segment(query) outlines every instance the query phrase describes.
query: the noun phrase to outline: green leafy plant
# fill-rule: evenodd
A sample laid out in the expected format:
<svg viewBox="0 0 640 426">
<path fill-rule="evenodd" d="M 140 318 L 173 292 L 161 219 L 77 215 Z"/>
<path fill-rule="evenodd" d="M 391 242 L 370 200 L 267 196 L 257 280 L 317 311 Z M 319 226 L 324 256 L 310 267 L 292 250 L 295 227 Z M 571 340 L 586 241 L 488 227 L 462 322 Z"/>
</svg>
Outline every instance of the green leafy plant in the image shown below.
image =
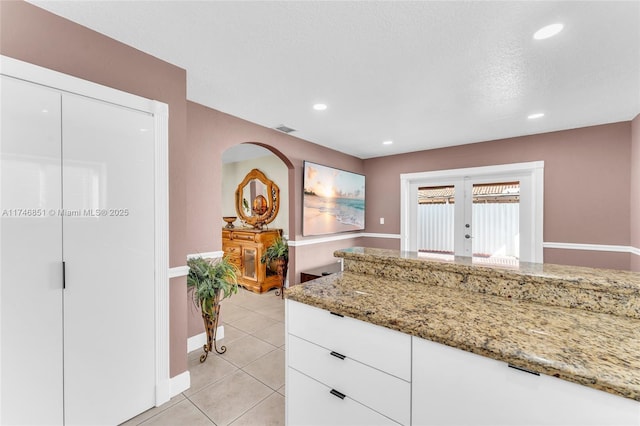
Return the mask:
<svg viewBox="0 0 640 426">
<path fill-rule="evenodd" d="M 289 255 L 289 248 L 287 240 L 279 236 L 264 252 L 261 257 L 261 262 L 268 264 L 275 260 L 279 259 L 283 259 L 288 263 Z"/>
<path fill-rule="evenodd" d="M 216 304 L 238 291 L 237 276 L 237 268 L 225 257 L 217 260 L 205 259 L 200 257 L 188 259 L 189 272 L 187 278 L 187 287 L 191 294 L 195 305 L 201 307 L 204 312 L 212 312 Z"/>
</svg>

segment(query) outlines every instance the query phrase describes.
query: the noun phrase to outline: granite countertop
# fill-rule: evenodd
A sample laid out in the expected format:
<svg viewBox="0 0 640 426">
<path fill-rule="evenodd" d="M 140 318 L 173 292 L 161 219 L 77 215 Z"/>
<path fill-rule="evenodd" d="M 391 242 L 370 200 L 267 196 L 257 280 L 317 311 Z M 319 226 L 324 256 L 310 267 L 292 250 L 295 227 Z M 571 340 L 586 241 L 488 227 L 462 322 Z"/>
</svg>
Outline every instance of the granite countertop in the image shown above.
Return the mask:
<svg viewBox="0 0 640 426">
<path fill-rule="evenodd" d="M 632 317 L 545 304 L 468 290 L 375 276 L 352 272 L 342 272 L 289 288 L 286 292 L 287 298 L 409 334 L 499 360 L 537 372 L 553 376 L 640 401 L 640 321 Z M 620 285 L 633 287 L 639 283 L 631 279 L 628 283 L 621 280 Z M 518 273 L 525 274 L 521 268 Z"/>
<path fill-rule="evenodd" d="M 537 264 L 521 262 L 514 266 L 487 263 L 487 259 L 476 259 L 457 257 L 450 260 L 431 259 L 414 252 L 355 247 L 335 252 L 335 256 L 344 258 L 344 270 L 376 277 L 432 285 L 536 302 L 548 305 L 583 309 L 594 312 L 608 313 L 640 319 L 640 273 L 626 271 L 548 264 Z"/>
<path fill-rule="evenodd" d="M 360 247 L 355 247 L 336 251 L 335 256 L 360 261 L 374 260 L 381 264 L 394 264 L 405 268 L 422 267 L 426 264 L 430 264 L 429 268 L 459 272 L 464 271 L 471 271 L 475 274 L 492 275 L 499 273 L 504 276 L 516 279 L 523 277 L 537 281 L 552 280 L 560 280 L 571 283 L 576 287 L 587 288 L 587 287 L 617 291 L 628 291 L 636 293 L 640 292 L 640 274 L 629 271 L 592 268 L 566 265 L 519 262 L 515 265 L 491 263 L 490 259 L 463 257 L 452 257 L 448 260 L 444 258 L 430 258 L 415 252 L 409 252 L 394 250 Z"/>
</svg>

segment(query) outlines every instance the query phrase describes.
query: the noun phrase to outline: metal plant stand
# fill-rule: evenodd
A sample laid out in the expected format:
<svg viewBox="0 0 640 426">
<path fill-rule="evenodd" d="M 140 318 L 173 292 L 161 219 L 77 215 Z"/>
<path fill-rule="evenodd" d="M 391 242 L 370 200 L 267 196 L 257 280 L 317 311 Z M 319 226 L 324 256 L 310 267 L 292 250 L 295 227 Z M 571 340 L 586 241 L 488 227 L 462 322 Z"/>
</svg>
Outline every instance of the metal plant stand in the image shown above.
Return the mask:
<svg viewBox="0 0 640 426">
<path fill-rule="evenodd" d="M 226 347 L 222 346 L 218 350 L 216 343 L 216 338 L 220 309 L 220 304 L 218 300 L 214 307 L 213 312 L 202 312 L 203 319 L 207 338 L 207 343 L 203 347 L 204 353 L 200 357 L 200 363 L 204 362 L 207 358 L 209 353 L 213 350 L 219 354 L 222 354 L 226 352 Z"/>
<path fill-rule="evenodd" d="M 288 267 L 288 260 L 284 258 L 277 258 L 276 261 L 277 270 L 281 283 L 280 287 L 275 293 L 276 296 L 281 296 L 282 300 L 284 297 L 284 292 Z"/>
</svg>

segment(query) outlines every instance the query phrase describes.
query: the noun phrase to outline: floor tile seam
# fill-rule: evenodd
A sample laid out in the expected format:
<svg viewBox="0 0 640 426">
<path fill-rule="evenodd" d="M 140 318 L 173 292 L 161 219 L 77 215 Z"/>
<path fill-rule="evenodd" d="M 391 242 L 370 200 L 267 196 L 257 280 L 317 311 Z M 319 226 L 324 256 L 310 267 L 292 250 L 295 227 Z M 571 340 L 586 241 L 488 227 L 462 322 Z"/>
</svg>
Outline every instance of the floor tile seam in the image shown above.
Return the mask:
<svg viewBox="0 0 640 426">
<path fill-rule="evenodd" d="M 142 425 L 143 424 L 147 422 L 151 419 L 171 408 L 183 401 L 186 397 L 181 393 L 184 397 L 181 399 L 176 401 L 170 405 L 165 406 L 165 404 L 167 404 L 172 401 L 170 400 L 160 406 L 156 406 L 151 408 L 150 410 L 154 409 L 158 409 L 158 412 L 154 414 L 146 419 L 140 422 L 136 423 L 136 426 Z M 145 413 L 143 412 L 144 413 L 140 413 L 137 417 Z M 164 407 L 163 406 L 165 407 L 161 409 L 160 407 Z"/>
<path fill-rule="evenodd" d="M 228 423 L 229 426 L 233 426 L 233 423 L 240 419 L 242 417 L 254 408 L 270 397 L 275 393 L 278 393 L 273 391 L 270 393 L 265 397 L 261 399 L 252 406 L 250 407 L 241 414 Z M 271 389 L 270 386 L 269 389 Z"/>
<path fill-rule="evenodd" d="M 183 398 L 174 404 L 170 405 L 148 418 L 142 421 L 143 422 L 136 423 L 136 426 L 144 425 L 159 415 L 167 411 L 167 410 L 176 406 L 180 403 L 188 399 L 188 398 L 181 393 L 182 394 L 184 398 Z M 192 405 L 196 405 L 194 404 L 190 401 Z M 159 407 L 155 407 L 153 408 L 157 408 Z"/>
<path fill-rule="evenodd" d="M 281 346 L 277 346 L 270 342 L 256 335 L 256 333 L 260 333 L 258 332 L 265 330 L 263 329 L 261 330 L 259 330 L 251 334 L 250 335 L 255 338 L 271 345 L 277 347 L 275 348 L 279 348 Z"/>
<path fill-rule="evenodd" d="M 243 372 L 244 372 L 248 375 L 262 384 L 266 386 L 271 390 L 277 392 L 277 389 L 275 389 L 268 384 L 263 381 L 259 378 L 251 374 L 250 372 L 243 370 Z M 279 386 L 282 387 L 282 386 L 283 385 Z"/>
<path fill-rule="evenodd" d="M 185 396 L 185 400 L 186 399 L 200 412 L 210 421 L 212 425 L 217 426 L 217 423 L 211 418 L 193 401 L 187 396 Z M 198 393 L 197 391 L 196 394 Z"/>
<path fill-rule="evenodd" d="M 234 374 L 239 371 L 242 371 L 242 369 L 234 364 L 231 364 L 236 368 L 232 371 L 231 371 L 223 376 L 214 381 L 207 384 L 190 395 L 192 397 L 212 386 L 227 378 L 233 374 Z M 189 395 L 184 394 L 190 390 L 192 389 L 190 388 L 182 392 L 183 396 L 188 399 Z"/>
<path fill-rule="evenodd" d="M 260 356 L 245 366 L 244 367 L 240 367 L 240 369 L 243 369 L 272 353 L 280 348 L 274 346 L 274 345 L 268 343 L 268 342 L 264 342 L 274 347 L 273 350 L 271 350 L 268 352 Z"/>
</svg>

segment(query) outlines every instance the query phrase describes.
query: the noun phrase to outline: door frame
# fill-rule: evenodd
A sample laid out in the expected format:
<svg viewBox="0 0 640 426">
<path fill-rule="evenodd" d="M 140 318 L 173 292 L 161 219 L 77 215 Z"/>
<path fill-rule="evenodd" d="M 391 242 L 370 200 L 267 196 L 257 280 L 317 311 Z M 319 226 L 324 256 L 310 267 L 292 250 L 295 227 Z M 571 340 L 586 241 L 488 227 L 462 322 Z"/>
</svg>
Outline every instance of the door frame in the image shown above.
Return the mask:
<svg viewBox="0 0 640 426">
<path fill-rule="evenodd" d="M 521 246 L 521 257 L 529 262 L 538 263 L 543 263 L 543 224 L 544 202 L 544 161 L 535 161 L 519 163 L 432 171 L 400 174 L 401 210 L 401 250 L 410 252 L 416 243 L 416 235 L 410 231 L 412 224 L 417 220 L 415 216 L 416 212 L 412 207 L 413 201 L 417 199 L 417 187 L 424 185 L 427 180 L 429 185 L 437 185 L 456 184 L 456 190 L 465 180 L 474 179 L 519 179 L 521 183 L 521 192 L 530 192 L 533 196 L 521 198 L 520 208 L 521 222 L 527 224 L 521 233 L 527 233 L 530 237 L 528 246 Z M 456 216 L 460 214 L 463 209 L 456 209 Z M 456 250 L 463 241 L 458 242 L 456 238 Z"/>
<path fill-rule="evenodd" d="M 155 246 L 154 250 L 155 326 L 155 384 L 156 406 L 168 401 L 171 397 L 171 387 L 169 359 L 170 350 L 169 341 L 169 265 L 168 188 L 168 104 L 148 99 L 22 61 L 2 55 L 0 55 L 0 74 L 57 90 L 96 99 L 117 105 L 151 114 L 154 118 L 154 204 L 154 228 Z"/>
</svg>

